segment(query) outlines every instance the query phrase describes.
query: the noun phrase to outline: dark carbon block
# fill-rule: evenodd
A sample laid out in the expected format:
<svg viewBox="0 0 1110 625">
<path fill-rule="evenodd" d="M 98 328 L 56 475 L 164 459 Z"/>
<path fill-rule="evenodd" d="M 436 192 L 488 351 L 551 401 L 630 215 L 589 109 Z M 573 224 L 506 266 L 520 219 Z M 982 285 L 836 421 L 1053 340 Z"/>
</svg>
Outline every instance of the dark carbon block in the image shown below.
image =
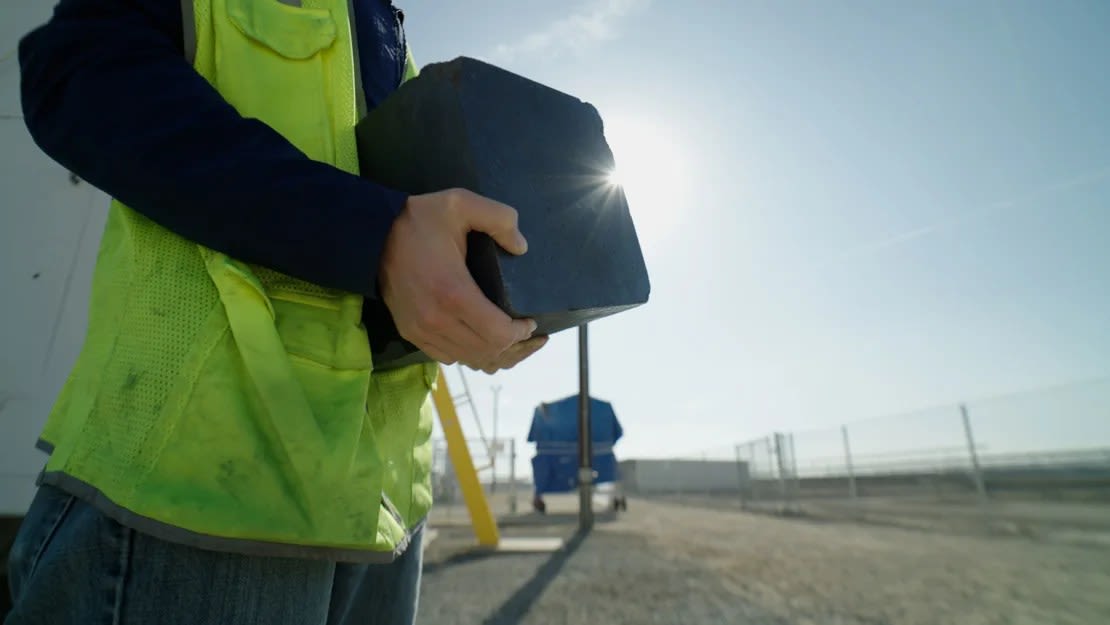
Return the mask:
<svg viewBox="0 0 1110 625">
<path fill-rule="evenodd" d="M 408 81 L 357 126 L 362 175 L 379 183 L 414 195 L 460 187 L 513 206 L 518 211 L 520 227 L 529 242 L 529 251 L 519 258 L 506 253 L 485 234 L 471 233 L 468 242 L 467 266 L 485 295 L 513 318 L 534 318 L 539 326 L 537 334 L 551 334 L 646 303 L 651 285 L 624 193 L 606 180 L 615 163 L 596 108 L 576 98 L 491 65 L 466 57 L 425 67 L 418 78 Z M 427 360 L 415 347 L 401 339 L 383 303 L 367 300 L 368 325 L 377 369 Z"/>
</svg>

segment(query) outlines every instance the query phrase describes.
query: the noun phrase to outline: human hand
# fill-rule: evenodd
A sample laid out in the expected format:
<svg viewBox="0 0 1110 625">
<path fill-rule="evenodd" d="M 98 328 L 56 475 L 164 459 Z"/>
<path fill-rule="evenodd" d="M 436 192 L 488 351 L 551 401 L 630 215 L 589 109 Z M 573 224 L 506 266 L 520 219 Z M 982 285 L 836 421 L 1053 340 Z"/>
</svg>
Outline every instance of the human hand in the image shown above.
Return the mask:
<svg viewBox="0 0 1110 625">
<path fill-rule="evenodd" d="M 400 335 L 434 359 L 445 364 L 460 362 L 472 368 L 490 372 L 513 366 L 543 346 L 547 337 L 529 340 L 537 325 L 531 320 L 514 320 L 488 300 L 474 281 L 466 265 L 467 234 L 471 231 L 484 232 L 509 253 L 518 255 L 527 252 L 527 242 L 518 228 L 516 211 L 511 207 L 462 189 L 453 189 L 427 194 L 410 196 L 403 211 L 394 222 L 385 244 L 379 270 L 379 282 L 383 299 L 393 318 Z"/>
<path fill-rule="evenodd" d="M 481 370 L 488 374 L 493 374 L 500 370 L 509 370 L 538 351 L 548 342 L 548 336 L 537 336 L 513 345 L 503 352 L 495 361 L 487 363 L 483 366 L 477 366 L 469 365 L 472 369 Z"/>
</svg>

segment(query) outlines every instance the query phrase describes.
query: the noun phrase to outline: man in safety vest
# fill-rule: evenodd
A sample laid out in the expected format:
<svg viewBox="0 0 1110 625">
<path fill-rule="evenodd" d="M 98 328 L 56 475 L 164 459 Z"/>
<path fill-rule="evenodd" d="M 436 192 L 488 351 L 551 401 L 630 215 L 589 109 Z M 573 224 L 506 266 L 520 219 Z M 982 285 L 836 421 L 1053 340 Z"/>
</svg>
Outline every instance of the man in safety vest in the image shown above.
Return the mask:
<svg viewBox="0 0 1110 625">
<path fill-rule="evenodd" d="M 513 366 L 543 345 L 531 320 L 512 320 L 484 297 L 465 267 L 466 234 L 485 231 L 511 254 L 527 252 L 512 208 L 459 189 L 413 196 L 373 183 L 373 172 L 359 172 L 353 126 L 417 70 L 404 38 L 402 13 L 385 0 L 60 0 L 50 21 L 23 38 L 19 50 L 25 120 L 33 138 L 50 157 L 113 197 L 94 274 L 85 345 L 41 435 L 40 446 L 50 455 L 9 559 L 14 607 L 5 625 L 38 623 L 195 624 L 413 623 L 421 566 L 421 531 L 430 505 L 431 388 L 436 382 L 437 364 L 375 371 L 362 314 L 364 298 L 381 298 L 405 338 L 442 363 L 458 362 L 489 372 Z"/>
</svg>

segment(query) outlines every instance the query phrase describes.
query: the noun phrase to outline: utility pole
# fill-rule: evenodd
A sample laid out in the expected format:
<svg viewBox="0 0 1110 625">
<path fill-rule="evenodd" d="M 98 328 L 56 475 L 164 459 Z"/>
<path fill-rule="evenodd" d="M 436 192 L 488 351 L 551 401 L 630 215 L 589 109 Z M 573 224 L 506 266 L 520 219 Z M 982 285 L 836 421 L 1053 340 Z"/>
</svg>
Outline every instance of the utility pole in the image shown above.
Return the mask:
<svg viewBox="0 0 1110 625">
<path fill-rule="evenodd" d="M 961 404 L 960 409 L 969 451 L 969 455 L 972 467 L 972 477 L 978 496 L 980 502 L 985 501 L 987 496 L 982 469 L 980 465 L 975 441 L 969 416 L 966 404 Z"/>
<path fill-rule="evenodd" d="M 496 463 L 497 457 L 500 452 L 500 442 L 498 438 L 498 422 L 499 394 L 501 389 L 501 385 L 493 385 L 491 388 L 493 395 L 493 421 L 492 428 L 493 444 L 491 448 L 493 452 L 490 462 L 492 476 L 491 487 L 491 492 L 496 492 L 497 486 L 497 472 Z"/>
<path fill-rule="evenodd" d="M 516 457 L 516 453 L 515 438 L 509 438 L 510 456 L 509 481 L 509 510 L 511 514 L 516 514 L 517 510 L 516 477 L 515 471 Z"/>
<path fill-rule="evenodd" d="M 854 500 L 858 498 L 858 493 L 851 452 L 848 430 L 846 426 L 841 426 L 845 459 L 849 482 L 849 497 Z"/>
<path fill-rule="evenodd" d="M 579 329 L 579 380 L 580 384 L 579 405 L 579 492 L 580 496 L 579 529 L 584 532 L 590 530 L 593 525 L 592 494 L 593 477 L 592 460 L 592 432 L 590 414 L 588 349 L 588 332 L 587 325 L 581 325 Z"/>
</svg>

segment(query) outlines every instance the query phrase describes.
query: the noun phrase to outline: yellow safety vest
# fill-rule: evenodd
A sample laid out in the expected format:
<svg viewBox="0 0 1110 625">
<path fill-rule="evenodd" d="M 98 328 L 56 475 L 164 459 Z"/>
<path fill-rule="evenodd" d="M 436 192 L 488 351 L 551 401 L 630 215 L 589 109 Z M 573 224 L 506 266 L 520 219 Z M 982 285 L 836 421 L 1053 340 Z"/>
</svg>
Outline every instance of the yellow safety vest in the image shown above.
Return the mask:
<svg viewBox="0 0 1110 625">
<path fill-rule="evenodd" d="M 430 484 L 432 409 L 429 394 L 437 369 L 433 364 L 373 372 L 360 296 L 324 288 L 237 260 L 183 239 L 116 201 L 111 206 L 95 270 L 86 343 L 43 432 L 42 441 L 52 453 L 41 479 L 86 499 L 122 523 L 164 539 L 209 548 L 239 552 L 352 561 L 388 561 L 402 551 L 432 505 Z M 273 0 L 195 0 L 184 12 L 187 48 L 195 68 L 243 115 L 269 124 L 312 158 L 352 173 L 358 172 L 354 127 L 359 115 L 359 89 L 349 0 L 304 0 L 300 7 Z M 406 79 L 416 75 L 410 54 Z"/>
</svg>

